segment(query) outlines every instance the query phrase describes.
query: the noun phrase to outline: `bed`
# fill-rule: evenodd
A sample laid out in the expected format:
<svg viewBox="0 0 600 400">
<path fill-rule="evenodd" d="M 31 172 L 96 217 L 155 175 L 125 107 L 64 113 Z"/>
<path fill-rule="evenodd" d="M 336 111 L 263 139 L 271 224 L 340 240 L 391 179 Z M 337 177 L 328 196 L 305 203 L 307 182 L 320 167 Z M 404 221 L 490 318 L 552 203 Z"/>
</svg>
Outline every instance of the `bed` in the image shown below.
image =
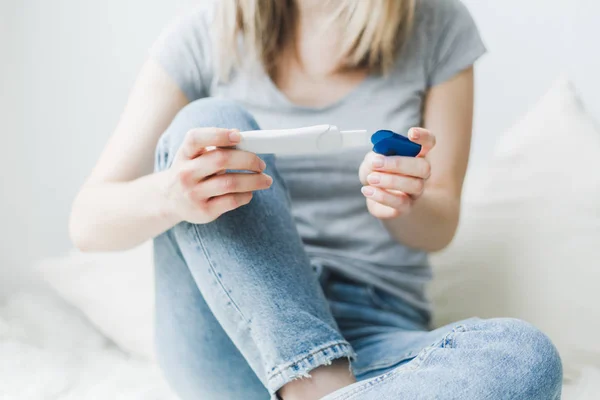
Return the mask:
<svg viewBox="0 0 600 400">
<path fill-rule="evenodd" d="M 176 399 L 162 378 L 158 369 L 154 363 L 132 355 L 122 350 L 87 321 L 81 312 L 55 295 L 42 289 L 34 291 L 18 293 L 7 299 L 0 307 L 0 399 L 7 400 L 171 400 Z"/>
</svg>

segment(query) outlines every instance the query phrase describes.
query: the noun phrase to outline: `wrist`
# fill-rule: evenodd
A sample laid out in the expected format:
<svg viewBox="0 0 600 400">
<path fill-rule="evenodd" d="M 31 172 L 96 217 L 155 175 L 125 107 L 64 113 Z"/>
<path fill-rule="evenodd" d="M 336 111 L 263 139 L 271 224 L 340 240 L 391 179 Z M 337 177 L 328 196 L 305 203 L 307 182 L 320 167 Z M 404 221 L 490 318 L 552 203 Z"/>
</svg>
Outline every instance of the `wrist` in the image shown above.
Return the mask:
<svg viewBox="0 0 600 400">
<path fill-rule="evenodd" d="M 156 173 L 157 177 L 157 183 L 156 188 L 158 195 L 157 209 L 159 218 L 171 227 L 176 225 L 183 221 L 177 213 L 177 207 L 175 207 L 172 195 L 172 190 L 173 188 L 171 182 L 173 182 L 170 175 L 170 170 L 160 172 Z"/>
</svg>

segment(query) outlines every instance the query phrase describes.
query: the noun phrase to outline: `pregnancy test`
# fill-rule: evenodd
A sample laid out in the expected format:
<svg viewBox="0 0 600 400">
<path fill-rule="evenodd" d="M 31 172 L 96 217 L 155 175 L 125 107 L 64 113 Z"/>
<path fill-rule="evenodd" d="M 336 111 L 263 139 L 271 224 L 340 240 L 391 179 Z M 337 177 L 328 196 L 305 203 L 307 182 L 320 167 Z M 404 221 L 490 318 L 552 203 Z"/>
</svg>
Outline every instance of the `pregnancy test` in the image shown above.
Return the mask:
<svg viewBox="0 0 600 400">
<path fill-rule="evenodd" d="M 340 131 L 335 125 L 318 125 L 314 126 L 294 129 L 262 130 L 257 130 L 240 132 L 242 138 L 236 148 L 258 154 L 295 155 L 326 153 L 334 153 L 349 149 L 368 148 L 372 146 L 374 152 L 387 156 L 400 156 L 415 157 L 421 152 L 421 145 L 411 142 L 408 138 L 388 130 L 380 130 L 370 136 L 366 130 L 360 130 Z"/>
<path fill-rule="evenodd" d="M 366 130 L 340 131 L 335 125 L 319 125 L 295 129 L 261 130 L 239 132 L 242 138 L 236 148 L 258 154 L 295 155 L 323 153 L 333 153 L 348 149 L 364 148 L 368 149 L 370 145 L 370 136 Z"/>
</svg>

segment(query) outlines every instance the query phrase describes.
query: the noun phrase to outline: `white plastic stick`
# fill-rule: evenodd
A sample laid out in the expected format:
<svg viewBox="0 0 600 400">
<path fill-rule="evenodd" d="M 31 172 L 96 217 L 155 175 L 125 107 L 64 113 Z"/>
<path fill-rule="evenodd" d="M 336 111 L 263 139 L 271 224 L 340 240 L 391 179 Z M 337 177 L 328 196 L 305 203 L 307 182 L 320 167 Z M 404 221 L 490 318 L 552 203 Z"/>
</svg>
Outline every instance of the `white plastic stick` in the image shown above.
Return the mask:
<svg viewBox="0 0 600 400">
<path fill-rule="evenodd" d="M 319 125 L 304 128 L 275 130 L 262 130 L 241 132 L 242 139 L 236 148 L 258 154 L 295 155 L 322 153 L 333 153 L 352 148 L 363 148 L 367 149 L 370 145 L 370 137 L 366 130 L 341 131 L 334 125 Z"/>
</svg>

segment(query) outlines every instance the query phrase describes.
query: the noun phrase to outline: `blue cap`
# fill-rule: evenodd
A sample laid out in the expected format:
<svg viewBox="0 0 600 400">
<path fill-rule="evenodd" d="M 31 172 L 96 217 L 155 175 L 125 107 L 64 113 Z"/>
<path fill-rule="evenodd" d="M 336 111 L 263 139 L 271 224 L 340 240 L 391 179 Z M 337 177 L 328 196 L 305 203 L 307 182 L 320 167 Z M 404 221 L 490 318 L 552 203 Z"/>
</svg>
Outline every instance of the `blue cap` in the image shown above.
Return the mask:
<svg viewBox="0 0 600 400">
<path fill-rule="evenodd" d="M 411 141 L 406 137 L 389 130 L 380 130 L 371 136 L 371 141 L 374 145 L 373 150 L 376 153 L 386 156 L 395 156 L 416 157 L 421 151 L 422 146 Z"/>
</svg>

